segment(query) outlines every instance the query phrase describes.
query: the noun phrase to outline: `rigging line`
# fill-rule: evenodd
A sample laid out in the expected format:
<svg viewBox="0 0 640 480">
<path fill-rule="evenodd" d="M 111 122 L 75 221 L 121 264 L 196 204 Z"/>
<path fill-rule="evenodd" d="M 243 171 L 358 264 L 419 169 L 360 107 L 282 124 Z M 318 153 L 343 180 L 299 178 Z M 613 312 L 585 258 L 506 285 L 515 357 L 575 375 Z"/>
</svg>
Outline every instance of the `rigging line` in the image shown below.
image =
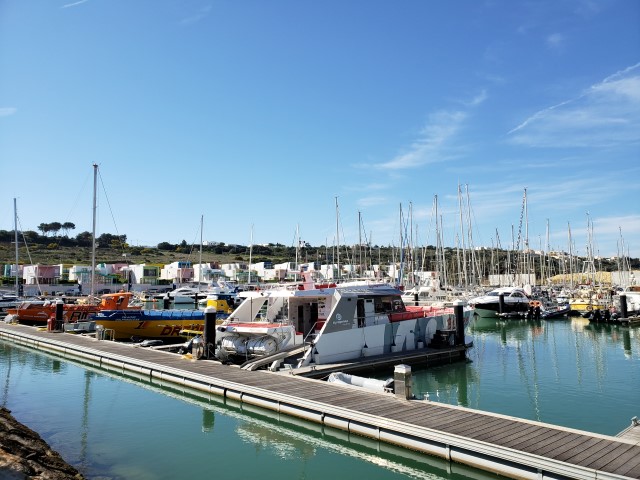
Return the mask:
<svg viewBox="0 0 640 480">
<path fill-rule="evenodd" d="M 92 176 L 91 172 L 88 171 L 82 183 L 80 188 L 76 189 L 76 197 L 71 204 L 71 208 L 66 217 L 67 219 L 71 219 L 75 208 L 80 202 L 80 198 L 81 194 L 85 192 L 87 185 L 89 180 Z"/>
<path fill-rule="evenodd" d="M 32 265 L 34 264 L 32 259 L 28 245 L 25 237 L 23 228 L 21 224 L 19 216 L 16 216 L 17 222 L 20 228 L 20 232 L 22 233 L 23 240 L 27 254 L 28 255 L 30 264 Z M 35 275 L 35 279 L 39 294 L 42 295 L 42 290 L 39 283 L 38 276 L 39 275 Z M 17 273 L 19 267 L 16 263 L 16 271 Z"/>
<path fill-rule="evenodd" d="M 98 174 L 103 191 L 111 216 L 117 236 L 119 241 L 119 245 L 123 254 L 126 251 L 124 246 L 125 242 L 121 237 L 118 230 L 113 213 L 106 191 L 102 177 L 99 168 L 98 170 Z"/>
</svg>

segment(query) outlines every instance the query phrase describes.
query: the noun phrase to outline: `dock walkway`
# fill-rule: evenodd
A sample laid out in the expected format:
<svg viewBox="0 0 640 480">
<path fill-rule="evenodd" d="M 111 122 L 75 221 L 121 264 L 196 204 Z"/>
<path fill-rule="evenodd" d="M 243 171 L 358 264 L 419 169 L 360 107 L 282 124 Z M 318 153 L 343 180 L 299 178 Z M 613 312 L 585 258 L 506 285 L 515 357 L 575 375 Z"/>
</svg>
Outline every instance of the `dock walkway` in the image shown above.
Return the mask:
<svg viewBox="0 0 640 480">
<path fill-rule="evenodd" d="M 381 394 L 291 375 L 280 375 L 265 371 L 249 371 L 207 360 L 189 361 L 178 355 L 72 334 L 47 332 L 24 326 L 0 323 L 0 339 L 53 353 L 71 359 L 95 364 L 107 370 L 129 375 L 134 374 L 145 380 L 160 384 L 173 384 L 254 405 L 360 435 L 500 474 L 511 478 L 542 479 L 640 479 L 640 440 L 629 436 L 614 437 L 460 407 L 419 400 L 405 400 L 389 394 Z"/>
</svg>

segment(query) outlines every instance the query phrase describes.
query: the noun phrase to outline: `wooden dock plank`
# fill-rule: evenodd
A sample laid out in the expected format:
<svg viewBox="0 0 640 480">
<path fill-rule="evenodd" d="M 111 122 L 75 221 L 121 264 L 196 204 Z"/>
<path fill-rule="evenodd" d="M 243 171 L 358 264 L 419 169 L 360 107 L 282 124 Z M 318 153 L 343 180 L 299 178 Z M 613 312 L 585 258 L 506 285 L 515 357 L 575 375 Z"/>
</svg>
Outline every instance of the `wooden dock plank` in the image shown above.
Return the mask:
<svg viewBox="0 0 640 480">
<path fill-rule="evenodd" d="M 584 449 L 577 449 L 574 455 L 565 457 L 567 462 L 583 465 L 585 464 L 585 461 L 590 461 L 590 459 L 600 451 L 607 447 L 611 443 L 604 439 L 600 439 L 596 443 Z"/>
<path fill-rule="evenodd" d="M 604 469 L 605 467 L 609 467 L 612 462 L 626 453 L 633 450 L 633 445 L 622 444 L 626 446 L 621 447 L 612 443 L 610 446 L 600 451 L 597 455 L 593 457 L 592 462 L 585 465 L 589 468 L 600 470 Z"/>
<path fill-rule="evenodd" d="M 500 423 L 491 428 L 486 429 L 477 433 L 473 432 L 470 434 L 471 438 L 492 443 L 504 442 L 509 441 L 512 437 L 517 438 L 530 433 L 540 428 L 538 425 L 533 425 L 529 424 L 523 425 L 519 423 L 511 422 L 507 422 L 505 423 Z"/>
<path fill-rule="evenodd" d="M 477 415 L 461 422 L 443 426 L 443 428 L 452 433 L 460 435 L 471 436 L 474 432 L 484 431 L 496 423 L 500 425 L 505 425 L 498 419 L 481 415 Z"/>
<path fill-rule="evenodd" d="M 541 426 L 540 428 L 532 432 L 528 435 L 517 438 L 513 438 L 513 440 L 503 441 L 499 444 L 515 449 L 529 451 L 527 450 L 531 445 L 535 445 L 542 441 L 547 441 L 558 433 L 557 431 Z"/>
<path fill-rule="evenodd" d="M 573 436 L 573 433 L 560 430 L 551 431 L 546 435 L 540 436 L 536 438 L 535 442 L 529 442 L 528 439 L 521 443 L 512 445 L 516 448 L 521 449 L 527 452 L 535 453 L 536 455 L 540 455 L 540 451 L 544 449 L 549 445 L 554 445 Z"/>
<path fill-rule="evenodd" d="M 560 460 L 562 460 L 564 456 L 571 456 L 575 455 L 577 449 L 583 449 L 588 448 L 600 441 L 598 438 L 585 438 L 577 434 L 573 439 L 566 441 L 561 445 L 557 446 L 552 450 L 546 453 L 546 456 Z"/>
<path fill-rule="evenodd" d="M 640 468 L 640 456 L 635 448 L 631 448 L 610 462 L 607 466 L 608 471 L 617 471 L 622 470 L 623 467 L 631 470 L 634 468 Z"/>
<path fill-rule="evenodd" d="M 633 465 L 625 465 L 620 467 L 616 472 L 627 477 L 635 479 L 640 479 L 640 464 L 636 463 Z M 637 454 L 636 457 L 637 459 Z"/>
</svg>

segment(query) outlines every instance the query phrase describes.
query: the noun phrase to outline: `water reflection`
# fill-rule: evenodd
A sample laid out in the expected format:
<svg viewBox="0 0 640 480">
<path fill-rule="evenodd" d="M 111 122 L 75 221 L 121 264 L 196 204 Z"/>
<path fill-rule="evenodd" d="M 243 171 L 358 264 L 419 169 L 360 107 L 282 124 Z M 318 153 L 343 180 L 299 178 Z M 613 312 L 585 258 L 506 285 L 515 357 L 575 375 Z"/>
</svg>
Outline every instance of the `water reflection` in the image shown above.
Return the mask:
<svg viewBox="0 0 640 480">
<path fill-rule="evenodd" d="M 211 409 L 204 408 L 202 411 L 202 433 L 212 433 L 214 428 L 215 420 L 215 414 Z"/>
<path fill-rule="evenodd" d="M 113 479 L 147 479 L 187 477 L 202 478 L 211 467 L 193 459 L 210 458 L 218 475 L 231 475 L 247 467 L 247 461 L 264 478 L 303 478 L 335 476 L 337 470 L 346 476 L 364 476 L 373 478 L 492 479 L 497 477 L 462 465 L 451 465 L 446 461 L 287 416 L 257 407 L 173 386 L 169 387 L 109 372 L 75 361 L 67 361 L 0 342 L 0 368 L 0 378 L 6 374 L 4 400 L 22 413 L 41 404 L 42 397 L 35 398 L 34 391 L 47 395 L 56 392 L 50 399 L 57 411 L 27 418 L 47 441 L 88 478 Z M 56 363 L 62 363 L 64 374 L 38 379 L 34 382 L 19 382 L 23 374 L 31 380 L 30 369 L 47 365 L 50 372 Z M 24 363 L 24 368 L 15 369 L 16 359 Z M 83 397 L 79 412 L 79 392 Z M 193 423 L 193 413 L 200 417 Z M 30 408 L 24 399 L 33 404 Z"/>
</svg>

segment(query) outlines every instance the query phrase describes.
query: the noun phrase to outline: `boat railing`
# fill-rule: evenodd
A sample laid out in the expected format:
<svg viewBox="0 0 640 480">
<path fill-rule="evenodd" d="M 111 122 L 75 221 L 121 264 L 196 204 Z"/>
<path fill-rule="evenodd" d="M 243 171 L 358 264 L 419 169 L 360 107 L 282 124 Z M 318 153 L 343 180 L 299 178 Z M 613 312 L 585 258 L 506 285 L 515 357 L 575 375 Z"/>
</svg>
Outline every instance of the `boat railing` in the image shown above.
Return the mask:
<svg viewBox="0 0 640 480">
<path fill-rule="evenodd" d="M 318 335 L 318 334 L 317 330 L 321 329 L 323 325 L 326 322 L 324 320 L 320 321 L 315 321 L 308 333 L 304 336 L 303 340 L 303 344 L 312 344 L 315 339 Z"/>
</svg>

